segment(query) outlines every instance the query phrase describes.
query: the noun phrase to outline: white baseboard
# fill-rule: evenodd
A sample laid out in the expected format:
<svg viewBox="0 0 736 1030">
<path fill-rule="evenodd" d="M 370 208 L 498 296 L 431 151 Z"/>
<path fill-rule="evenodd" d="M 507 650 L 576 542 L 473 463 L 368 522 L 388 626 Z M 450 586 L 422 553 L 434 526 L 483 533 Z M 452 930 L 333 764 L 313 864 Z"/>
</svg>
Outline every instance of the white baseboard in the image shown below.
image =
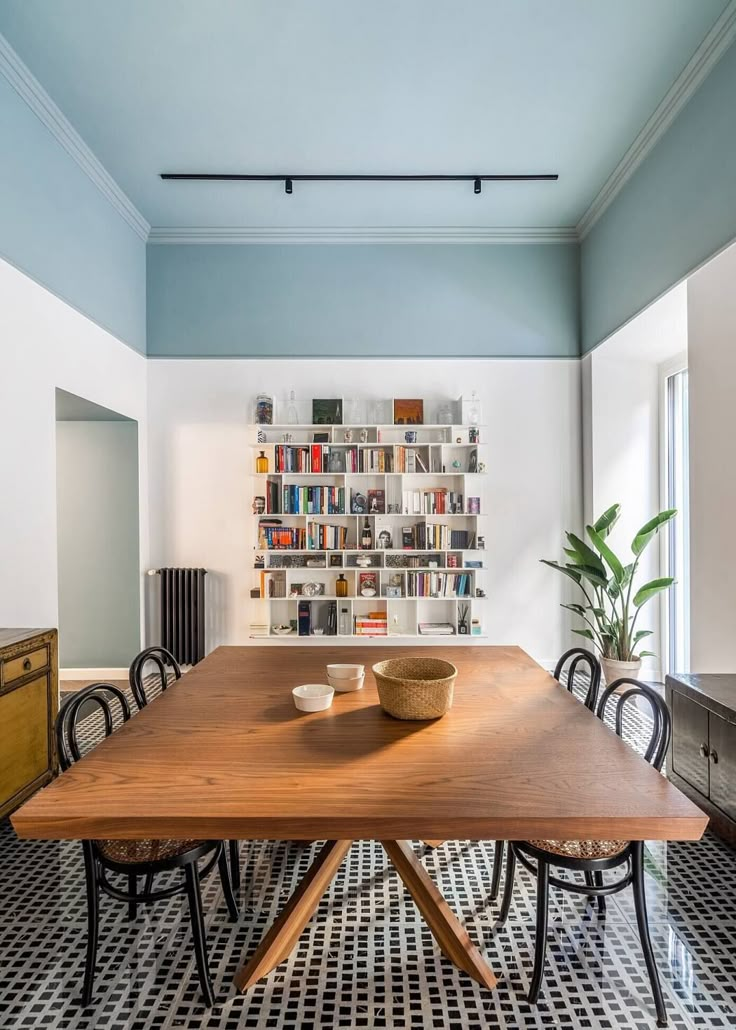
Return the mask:
<svg viewBox="0 0 736 1030">
<path fill-rule="evenodd" d="M 115 680 L 128 680 L 129 669 L 126 667 L 122 668 L 68 668 L 59 670 L 59 677 L 60 681 L 71 680 L 104 681 Z"/>
</svg>

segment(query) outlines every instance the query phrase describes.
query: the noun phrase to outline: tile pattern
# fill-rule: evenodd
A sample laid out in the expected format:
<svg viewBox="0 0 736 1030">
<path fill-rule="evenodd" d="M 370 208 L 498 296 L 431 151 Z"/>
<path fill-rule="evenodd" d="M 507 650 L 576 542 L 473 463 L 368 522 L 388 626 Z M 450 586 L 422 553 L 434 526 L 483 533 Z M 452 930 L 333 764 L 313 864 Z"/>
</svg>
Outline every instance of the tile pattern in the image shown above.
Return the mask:
<svg viewBox="0 0 736 1030">
<path fill-rule="evenodd" d="M 0 956 L 5 985 L 0 995 L 1 1030 L 237 1030 L 391 1027 L 455 1030 L 480 1027 L 639 1030 L 656 1026 L 629 892 L 610 898 L 605 918 L 581 897 L 552 892 L 546 981 L 538 1007 L 532 1008 L 524 1000 L 533 961 L 535 903 L 533 877 L 521 870 L 509 921 L 502 930 L 494 926 L 497 908 L 488 902 L 494 844 L 453 840 L 432 852 L 415 843 L 428 869 L 499 976 L 499 987 L 489 993 L 441 958 L 429 932 L 377 843 L 356 843 L 290 958 L 244 996 L 235 996 L 230 984 L 243 955 L 254 947 L 309 866 L 317 845 L 267 841 L 244 843 L 240 923 L 230 924 L 216 875 L 211 875 L 203 886 L 210 956 L 219 1002 L 211 1011 L 204 1010 L 199 997 L 185 905 L 181 897 L 161 902 L 130 923 L 123 905 L 103 898 L 95 1003 L 86 1012 L 78 1006 L 86 931 L 83 867 L 78 843 L 19 841 L 8 823 L 0 825 Z M 650 844 L 646 854 L 647 884 L 653 940 L 673 1027 L 679 1030 L 723 1030 L 736 1024 L 736 854 L 709 834 L 701 843 Z"/>
</svg>

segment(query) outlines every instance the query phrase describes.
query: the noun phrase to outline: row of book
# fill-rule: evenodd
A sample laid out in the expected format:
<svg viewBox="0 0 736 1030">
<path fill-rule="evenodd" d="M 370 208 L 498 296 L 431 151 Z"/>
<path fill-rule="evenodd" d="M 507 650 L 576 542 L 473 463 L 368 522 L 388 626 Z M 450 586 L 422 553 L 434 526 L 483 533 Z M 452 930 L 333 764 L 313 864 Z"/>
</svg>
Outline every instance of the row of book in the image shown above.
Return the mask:
<svg viewBox="0 0 736 1030">
<path fill-rule="evenodd" d="M 386 613 L 377 612 L 373 612 L 363 616 L 355 616 L 354 621 L 354 634 L 360 636 L 387 636 L 388 634 Z"/>
<path fill-rule="evenodd" d="M 296 528 L 261 524 L 259 526 L 259 549 L 289 549 L 304 550 L 307 546 L 307 531 L 303 528 Z"/>
<path fill-rule="evenodd" d="M 286 598 L 286 578 L 282 573 L 278 574 L 262 571 L 260 574 L 260 598 Z"/>
<path fill-rule="evenodd" d="M 322 486 L 307 486 L 285 485 L 282 490 L 281 507 L 280 512 L 267 508 L 268 512 L 282 514 L 305 514 L 340 515 L 345 514 L 345 491 L 344 487 Z"/>
<path fill-rule="evenodd" d="M 396 472 L 409 474 L 418 473 L 427 473 L 429 469 L 424 457 L 417 449 L 398 445 L 395 449 Z"/>
<path fill-rule="evenodd" d="M 454 529 L 445 524 L 429 524 L 422 522 L 401 529 L 402 548 L 409 550 L 426 550 L 471 549 L 474 545 L 475 534 L 471 531 Z"/>
<path fill-rule="evenodd" d="M 449 491 L 445 489 L 430 489 L 420 490 L 402 490 L 402 514 L 463 514 L 463 495 L 454 491 Z"/>
<path fill-rule="evenodd" d="M 305 446 L 287 445 L 282 445 L 275 446 L 275 471 L 282 473 L 306 473 L 314 471 L 322 472 L 322 448 L 318 445 Z M 316 455 L 318 459 L 318 465 L 315 470 L 312 464 Z"/>
<path fill-rule="evenodd" d="M 339 550 L 347 548 L 348 529 L 343 526 L 336 526 L 310 522 L 307 527 L 307 548 L 317 550 Z"/>
<path fill-rule="evenodd" d="M 407 576 L 407 596 L 414 597 L 435 597 L 439 596 L 450 597 L 471 596 L 472 584 L 472 576 L 466 573 L 420 572 L 408 571 Z"/>
</svg>

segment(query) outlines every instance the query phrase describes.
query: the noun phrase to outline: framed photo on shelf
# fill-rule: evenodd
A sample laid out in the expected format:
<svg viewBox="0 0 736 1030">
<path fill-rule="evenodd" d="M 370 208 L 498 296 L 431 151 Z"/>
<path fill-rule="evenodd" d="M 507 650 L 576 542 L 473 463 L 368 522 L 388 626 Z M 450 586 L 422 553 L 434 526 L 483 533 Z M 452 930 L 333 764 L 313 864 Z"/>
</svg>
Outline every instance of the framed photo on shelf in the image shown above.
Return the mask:
<svg viewBox="0 0 736 1030">
<path fill-rule="evenodd" d="M 394 399 L 394 425 L 422 425 L 424 421 L 423 399 Z"/>
<path fill-rule="evenodd" d="M 312 423 L 315 425 L 341 425 L 343 420 L 342 405 L 342 399 L 312 399 Z"/>
<path fill-rule="evenodd" d="M 364 597 L 374 597 L 377 593 L 377 574 L 374 572 L 359 572 L 359 594 Z"/>
<path fill-rule="evenodd" d="M 371 514 L 385 514 L 385 491 L 382 489 L 368 489 L 368 512 Z"/>
<path fill-rule="evenodd" d="M 329 432 L 314 432 L 313 437 L 313 442 L 321 444 L 325 443 L 329 443 L 329 439 L 330 435 Z"/>
</svg>

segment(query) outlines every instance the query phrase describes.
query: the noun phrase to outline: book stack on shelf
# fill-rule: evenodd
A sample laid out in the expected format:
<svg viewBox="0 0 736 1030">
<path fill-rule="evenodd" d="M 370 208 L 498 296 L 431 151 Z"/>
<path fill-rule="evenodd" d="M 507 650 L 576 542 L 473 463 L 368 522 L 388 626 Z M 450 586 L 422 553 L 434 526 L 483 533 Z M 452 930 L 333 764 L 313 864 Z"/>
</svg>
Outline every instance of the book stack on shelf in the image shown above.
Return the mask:
<svg viewBox="0 0 736 1030">
<path fill-rule="evenodd" d="M 484 551 L 487 498 L 484 494 L 485 452 L 477 405 L 448 401 L 440 406 L 443 416 L 454 412 L 457 420 L 423 424 L 424 401 L 343 402 L 335 399 L 290 403 L 288 424 L 273 424 L 273 403 L 257 409 L 266 418 L 251 427 L 254 490 L 252 519 L 255 578 L 251 592 L 251 636 L 278 637 L 280 641 L 370 638 L 404 638 L 456 636 L 463 641 L 485 633 L 484 605 L 487 587 Z M 378 410 L 394 412 L 394 423 L 358 418 L 359 414 Z M 295 421 L 303 411 L 309 414 L 303 422 Z M 343 425 L 346 410 L 352 421 Z"/>
<path fill-rule="evenodd" d="M 385 612 L 370 612 L 363 616 L 356 616 L 354 620 L 354 631 L 357 636 L 388 636 L 387 621 L 387 616 Z"/>
</svg>

